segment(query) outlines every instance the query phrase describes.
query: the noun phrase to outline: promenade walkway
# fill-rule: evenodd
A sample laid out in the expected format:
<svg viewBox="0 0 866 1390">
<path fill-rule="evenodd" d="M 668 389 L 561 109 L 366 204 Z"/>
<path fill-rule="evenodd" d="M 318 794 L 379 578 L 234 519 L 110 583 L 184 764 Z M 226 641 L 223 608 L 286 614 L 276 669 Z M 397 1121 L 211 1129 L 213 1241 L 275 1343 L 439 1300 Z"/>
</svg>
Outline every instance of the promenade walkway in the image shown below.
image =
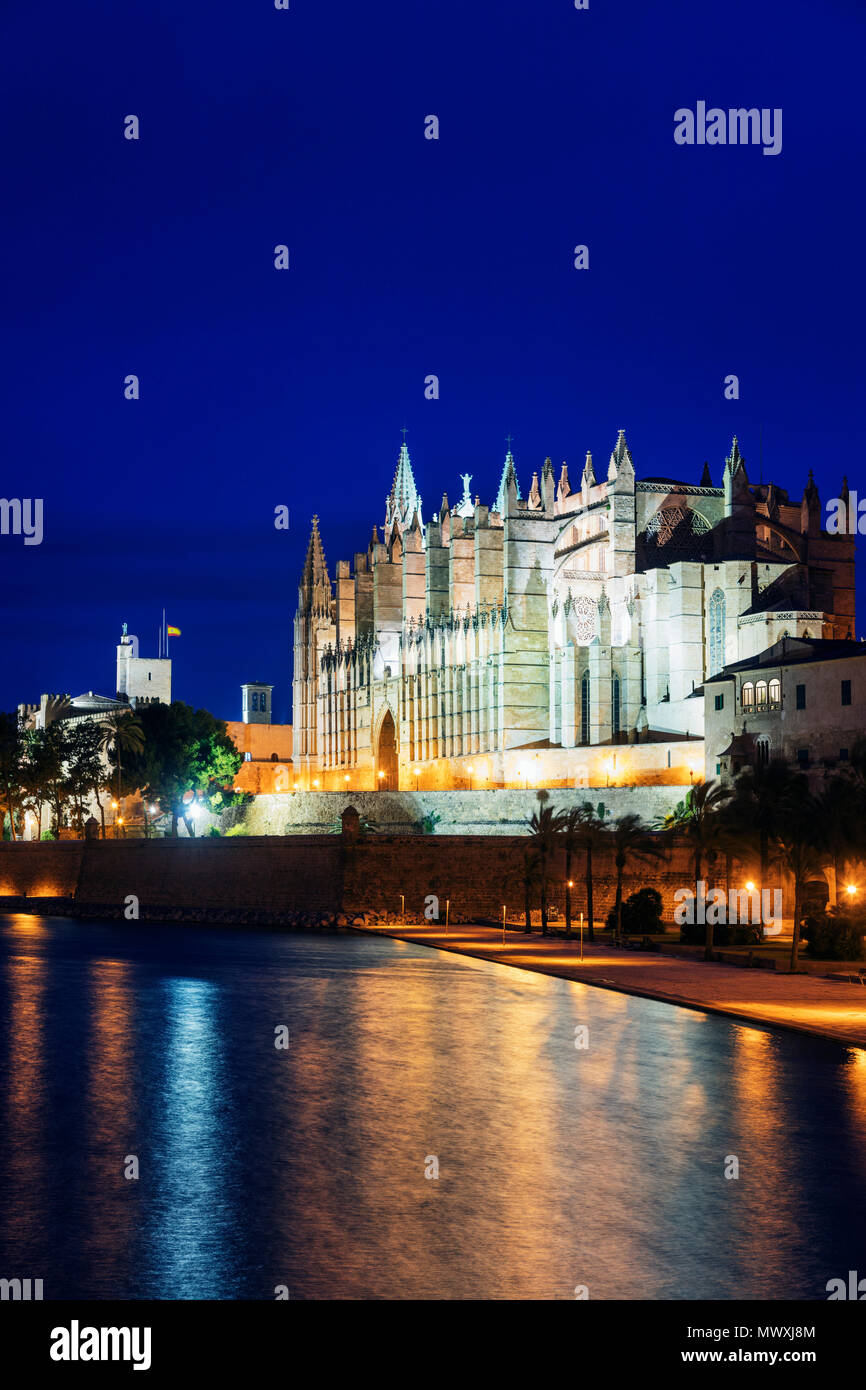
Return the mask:
<svg viewBox="0 0 866 1390">
<path fill-rule="evenodd" d="M 501 929 L 469 925 L 452 926 L 446 935 L 441 924 L 423 925 L 378 925 L 357 929 L 525 969 L 581 981 L 591 985 L 736 1017 L 747 1022 L 762 1023 L 816 1034 L 866 1049 L 866 988 L 859 984 L 843 983 L 814 976 L 779 974 L 769 970 L 743 968 L 655 953 L 614 950 L 605 944 L 584 944 L 584 960 L 581 964 L 579 943 L 507 930 L 504 946 Z"/>
</svg>

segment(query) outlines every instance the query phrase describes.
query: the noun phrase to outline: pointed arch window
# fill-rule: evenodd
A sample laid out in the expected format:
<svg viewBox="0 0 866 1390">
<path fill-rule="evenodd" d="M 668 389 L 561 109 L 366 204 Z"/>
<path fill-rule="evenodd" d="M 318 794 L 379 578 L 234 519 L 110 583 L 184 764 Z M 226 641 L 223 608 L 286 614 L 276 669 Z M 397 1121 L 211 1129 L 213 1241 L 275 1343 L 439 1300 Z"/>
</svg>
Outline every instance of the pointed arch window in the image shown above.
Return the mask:
<svg viewBox="0 0 866 1390">
<path fill-rule="evenodd" d="M 726 601 L 723 591 L 717 587 L 710 598 L 709 611 L 709 675 L 716 675 L 724 667 L 725 645 Z"/>
<path fill-rule="evenodd" d="M 611 706 L 612 734 L 614 738 L 618 737 L 621 731 L 621 688 L 619 675 L 614 673 L 612 677 L 611 688 Z"/>
<path fill-rule="evenodd" d="M 584 671 L 581 681 L 581 744 L 588 744 L 590 740 L 590 680 L 589 671 Z"/>
</svg>

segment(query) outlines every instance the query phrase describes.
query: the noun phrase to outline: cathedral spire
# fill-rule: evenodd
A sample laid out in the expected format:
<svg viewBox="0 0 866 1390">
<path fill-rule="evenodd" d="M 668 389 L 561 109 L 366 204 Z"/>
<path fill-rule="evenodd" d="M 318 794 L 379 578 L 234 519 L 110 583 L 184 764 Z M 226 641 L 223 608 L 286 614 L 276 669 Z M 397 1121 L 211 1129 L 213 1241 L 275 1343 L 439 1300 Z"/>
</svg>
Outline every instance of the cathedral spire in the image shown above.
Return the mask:
<svg viewBox="0 0 866 1390">
<path fill-rule="evenodd" d="M 303 572 L 303 579 L 305 583 L 313 583 L 328 581 L 328 573 L 324 551 L 319 530 L 319 519 L 315 513 L 312 518 L 312 525 Z"/>
<path fill-rule="evenodd" d="M 386 527 L 395 514 L 402 520 L 411 515 L 419 500 L 408 449 L 404 439 L 400 449 L 393 479 L 386 505 Z"/>
<path fill-rule="evenodd" d="M 571 489 L 568 474 L 567 464 L 563 460 L 557 491 L 557 500 L 561 505 L 571 493 Z"/>
<path fill-rule="evenodd" d="M 517 482 L 515 462 L 510 446 L 512 436 L 507 437 L 508 448 L 505 458 L 498 491 L 494 505 L 494 510 L 500 514 L 504 513 L 507 490 L 510 478 L 514 480 L 516 493 L 519 497 L 519 486 Z"/>
<path fill-rule="evenodd" d="M 713 487 L 711 474 L 708 461 L 705 461 L 699 486 L 704 487 Z"/>
<path fill-rule="evenodd" d="M 331 585 L 318 524 L 318 516 L 314 515 L 301 581 L 300 592 L 302 605 L 315 612 L 326 612 L 330 604 L 331 592 Z"/>
<path fill-rule="evenodd" d="M 634 470 L 632 458 L 627 442 L 624 429 L 619 429 L 617 440 L 611 455 L 608 471 L 608 481 L 614 481 L 622 474 L 634 476 Z"/>
<path fill-rule="evenodd" d="M 587 450 L 582 477 L 582 489 L 595 485 L 596 481 L 591 452 Z"/>
<path fill-rule="evenodd" d="M 733 436 L 731 450 L 725 461 L 725 466 L 732 479 L 741 470 L 746 478 L 745 460 L 740 450 L 738 442 L 737 435 Z"/>
</svg>

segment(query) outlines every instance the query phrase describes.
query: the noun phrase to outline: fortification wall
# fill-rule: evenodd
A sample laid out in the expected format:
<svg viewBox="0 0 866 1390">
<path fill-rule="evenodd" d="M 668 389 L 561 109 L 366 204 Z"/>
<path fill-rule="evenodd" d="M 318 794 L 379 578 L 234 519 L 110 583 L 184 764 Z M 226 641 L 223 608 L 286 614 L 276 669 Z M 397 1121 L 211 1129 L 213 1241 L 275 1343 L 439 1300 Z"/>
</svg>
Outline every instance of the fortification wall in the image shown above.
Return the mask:
<svg viewBox="0 0 866 1390">
<path fill-rule="evenodd" d="M 498 919 L 504 903 L 512 920 L 524 910 L 523 865 L 530 839 L 524 835 L 376 835 L 352 841 L 339 835 L 131 841 L 0 844 L 0 892 L 7 910 L 21 910 L 30 902 L 47 910 L 66 910 L 72 903 L 79 912 L 120 916 L 127 896 L 138 897 L 142 916 L 187 916 L 202 920 L 289 921 L 293 914 L 398 914 L 404 897 L 406 920 L 422 920 L 427 897 L 438 896 L 442 916 L 449 899 L 453 921 L 482 917 Z M 686 844 L 669 847 L 666 861 L 648 864 L 635 860 L 629 865 L 624 882 L 625 895 L 648 884 L 660 889 L 667 919 L 672 919 L 675 890 L 692 883 L 692 861 Z M 610 851 L 594 854 L 594 906 L 596 919 L 602 919 L 615 899 L 615 868 Z M 576 853 L 571 864 L 573 912 L 586 911 L 583 855 Z M 564 903 L 565 861 L 560 850 L 551 866 L 550 901 L 561 908 Z M 724 885 L 724 862 L 705 875 L 710 884 Z M 735 864 L 730 886 L 740 887 L 744 874 Z"/>
<path fill-rule="evenodd" d="M 453 791 L 413 790 L 407 791 L 363 792 L 300 792 L 290 795 L 259 796 L 248 805 L 226 813 L 221 822 L 224 829 L 239 826 L 252 835 L 290 835 L 327 832 L 335 826 L 346 808 L 353 805 L 361 817 L 394 834 L 420 833 L 424 817 L 439 818 L 431 827 L 434 835 L 519 835 L 525 833 L 526 822 L 540 807 L 536 790 Z M 681 785 L 648 786 L 550 790 L 546 804 L 559 811 L 589 801 L 594 807 L 602 802 L 610 819 L 632 811 L 651 823 L 671 810 L 686 795 Z"/>
</svg>

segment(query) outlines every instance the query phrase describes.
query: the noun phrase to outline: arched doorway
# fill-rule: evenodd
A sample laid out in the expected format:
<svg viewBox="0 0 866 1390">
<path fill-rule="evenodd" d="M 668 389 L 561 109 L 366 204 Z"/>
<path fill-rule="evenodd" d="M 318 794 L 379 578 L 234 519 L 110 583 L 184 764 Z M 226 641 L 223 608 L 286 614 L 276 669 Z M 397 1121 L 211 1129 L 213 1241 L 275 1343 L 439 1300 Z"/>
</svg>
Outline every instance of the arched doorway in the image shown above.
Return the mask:
<svg viewBox="0 0 866 1390">
<path fill-rule="evenodd" d="M 380 790 L 398 790 L 398 762 L 396 732 L 393 717 L 390 711 L 387 711 L 380 727 L 377 751 L 377 784 Z"/>
</svg>

